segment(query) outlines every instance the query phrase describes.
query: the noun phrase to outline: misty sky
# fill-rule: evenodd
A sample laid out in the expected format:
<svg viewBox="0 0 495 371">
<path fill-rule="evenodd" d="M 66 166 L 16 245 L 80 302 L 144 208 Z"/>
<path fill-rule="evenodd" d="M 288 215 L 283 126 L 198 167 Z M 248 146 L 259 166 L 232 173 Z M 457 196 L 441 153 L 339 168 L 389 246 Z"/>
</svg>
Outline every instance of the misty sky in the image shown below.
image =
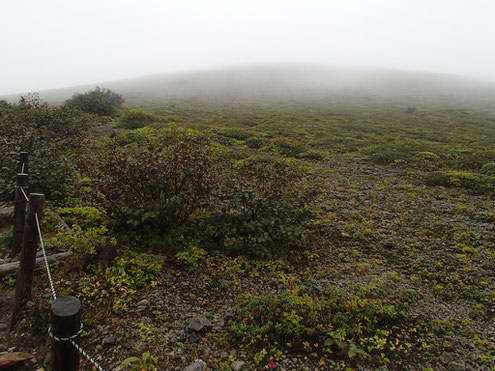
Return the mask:
<svg viewBox="0 0 495 371">
<path fill-rule="evenodd" d="M 256 0 L 137 0 L 133 1 L 119 0 L 0 0 L 0 94 L 15 93 L 98 82 L 154 74 L 236 66 L 311 64 L 391 67 L 401 69 L 447 73 L 495 81 L 495 0 L 328 0 L 324 1 Z"/>
</svg>

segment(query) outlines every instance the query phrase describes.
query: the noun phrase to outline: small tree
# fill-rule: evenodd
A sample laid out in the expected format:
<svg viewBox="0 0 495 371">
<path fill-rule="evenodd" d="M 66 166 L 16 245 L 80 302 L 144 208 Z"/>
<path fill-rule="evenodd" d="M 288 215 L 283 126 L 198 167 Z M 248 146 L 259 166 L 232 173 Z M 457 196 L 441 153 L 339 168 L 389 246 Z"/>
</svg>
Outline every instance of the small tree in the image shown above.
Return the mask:
<svg viewBox="0 0 495 371">
<path fill-rule="evenodd" d="M 122 95 L 105 88 L 96 87 L 96 89 L 83 94 L 79 93 L 74 94 L 70 99 L 65 102 L 65 106 L 72 109 L 76 109 L 85 112 L 95 114 L 102 116 L 110 116 L 115 114 L 117 108 L 121 108 L 124 99 Z"/>
<path fill-rule="evenodd" d="M 172 129 L 155 133 L 148 138 L 136 138 L 136 142 L 132 142 L 123 146 L 118 146 L 118 140 L 108 141 L 96 146 L 86 157 L 81 158 L 79 165 L 82 174 L 91 180 L 91 186 L 88 190 L 93 199 L 105 210 L 108 216 L 126 228 L 168 231 L 171 227 L 181 224 L 193 213 L 206 204 L 216 183 L 216 173 L 213 158 L 214 152 L 208 137 L 186 130 Z"/>
</svg>

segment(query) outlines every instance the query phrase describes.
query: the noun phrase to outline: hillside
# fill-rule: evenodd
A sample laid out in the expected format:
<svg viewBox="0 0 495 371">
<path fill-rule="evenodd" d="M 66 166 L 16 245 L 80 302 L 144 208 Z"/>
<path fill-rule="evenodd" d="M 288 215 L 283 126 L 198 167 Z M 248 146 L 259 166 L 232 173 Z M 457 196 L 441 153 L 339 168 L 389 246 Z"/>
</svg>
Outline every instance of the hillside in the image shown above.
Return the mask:
<svg viewBox="0 0 495 371">
<path fill-rule="evenodd" d="M 436 105 L 483 109 L 495 111 L 495 84 L 481 82 L 455 76 L 395 70 L 331 67 L 257 67 L 193 72 L 173 75 L 158 75 L 117 81 L 101 82 L 90 85 L 43 91 L 39 92 L 42 98 L 51 103 L 58 104 L 69 98 L 76 92 L 85 92 L 97 85 L 117 91 L 125 96 L 127 106 L 137 106 L 183 99 L 199 102 L 274 103 L 287 102 L 321 105 L 367 105 L 371 104 Z M 18 94 L 6 97 L 9 101 L 17 100 Z"/>
<path fill-rule="evenodd" d="M 100 85 L 124 94 L 129 110 L 120 110 L 115 117 L 97 117 L 39 103 L 5 106 L 0 118 L 1 181 L 0 194 L 7 203 L 11 199 L 19 159 L 15 147 L 30 148 L 30 192 L 42 192 L 48 197 L 42 227 L 48 254 L 70 250 L 74 256 L 53 265 L 52 273 L 58 295 L 76 295 L 83 303 L 82 346 L 108 369 L 117 369 L 127 357 L 147 358 L 132 362 L 160 370 L 406 370 L 491 370 L 495 365 L 495 122 L 494 86 L 452 77 L 395 71 L 296 68 L 288 69 L 242 69 L 136 79 Z M 44 269 L 36 270 L 33 297 L 25 316 L 13 333 L 6 330 L 16 278 L 14 274 L 1 277 L 0 349 L 15 349 L 37 355 L 26 369 L 35 371 L 48 365 L 50 352 L 46 332 L 49 321 L 50 289 Z M 12 215 L 0 215 L 0 259 L 10 264 L 9 243 Z M 58 103 L 76 91 L 85 92 L 94 86 L 43 92 L 45 98 Z"/>
</svg>

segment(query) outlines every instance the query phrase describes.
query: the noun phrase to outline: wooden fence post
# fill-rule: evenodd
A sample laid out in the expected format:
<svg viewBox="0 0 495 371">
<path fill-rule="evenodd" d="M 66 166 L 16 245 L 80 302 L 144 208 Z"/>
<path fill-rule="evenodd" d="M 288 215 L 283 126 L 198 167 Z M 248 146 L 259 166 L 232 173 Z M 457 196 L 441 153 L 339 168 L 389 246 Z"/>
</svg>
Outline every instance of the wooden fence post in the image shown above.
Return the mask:
<svg viewBox="0 0 495 371">
<path fill-rule="evenodd" d="M 51 333 L 52 335 L 51 350 L 52 371 L 77 371 L 79 368 L 79 352 L 68 340 L 70 337 L 74 342 L 79 343 L 79 337 L 81 322 L 80 323 L 81 313 L 81 303 L 76 297 L 70 296 L 65 296 L 55 299 L 51 305 Z"/>
<path fill-rule="evenodd" d="M 20 161 L 19 166 L 18 173 L 29 174 L 29 165 L 28 152 L 23 151 L 21 152 L 20 153 Z"/>
<path fill-rule="evenodd" d="M 17 177 L 15 193 L 14 210 L 14 214 L 13 231 L 10 248 L 11 249 L 10 256 L 11 258 L 21 251 L 23 236 L 24 232 L 26 209 L 26 205 L 27 201 L 24 194 L 28 195 L 27 194 L 28 182 L 28 174 L 18 173 Z"/>
<path fill-rule="evenodd" d="M 37 244 L 39 240 L 36 219 L 36 213 L 41 224 L 45 197 L 43 194 L 33 193 L 29 195 L 29 211 L 26 218 L 26 226 L 24 232 L 19 268 L 17 274 L 17 278 L 13 312 L 10 327 L 13 330 L 17 321 L 20 310 L 26 301 L 30 299 L 35 265 Z"/>
</svg>

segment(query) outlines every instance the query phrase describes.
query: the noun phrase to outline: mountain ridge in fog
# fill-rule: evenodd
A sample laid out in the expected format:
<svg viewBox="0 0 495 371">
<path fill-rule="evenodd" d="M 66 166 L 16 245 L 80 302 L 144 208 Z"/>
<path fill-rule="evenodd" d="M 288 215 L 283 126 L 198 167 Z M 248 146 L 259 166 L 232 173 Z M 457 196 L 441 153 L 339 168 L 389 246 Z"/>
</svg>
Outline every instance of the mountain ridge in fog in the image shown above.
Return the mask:
<svg viewBox="0 0 495 371">
<path fill-rule="evenodd" d="M 203 102 L 290 102 L 309 103 L 339 100 L 343 102 L 352 101 L 386 100 L 414 104 L 432 103 L 432 99 L 440 104 L 459 105 L 475 108 L 495 109 L 495 83 L 477 81 L 462 77 L 442 74 L 385 69 L 330 67 L 250 67 L 200 71 L 186 73 L 148 76 L 73 87 L 40 91 L 40 97 L 51 103 L 58 104 L 69 98 L 75 93 L 87 92 L 97 86 L 108 88 L 123 95 L 128 106 L 134 106 L 146 103 L 157 103 L 180 99 L 185 99 Z M 2 97 L 15 102 L 21 94 L 15 94 Z"/>
</svg>

